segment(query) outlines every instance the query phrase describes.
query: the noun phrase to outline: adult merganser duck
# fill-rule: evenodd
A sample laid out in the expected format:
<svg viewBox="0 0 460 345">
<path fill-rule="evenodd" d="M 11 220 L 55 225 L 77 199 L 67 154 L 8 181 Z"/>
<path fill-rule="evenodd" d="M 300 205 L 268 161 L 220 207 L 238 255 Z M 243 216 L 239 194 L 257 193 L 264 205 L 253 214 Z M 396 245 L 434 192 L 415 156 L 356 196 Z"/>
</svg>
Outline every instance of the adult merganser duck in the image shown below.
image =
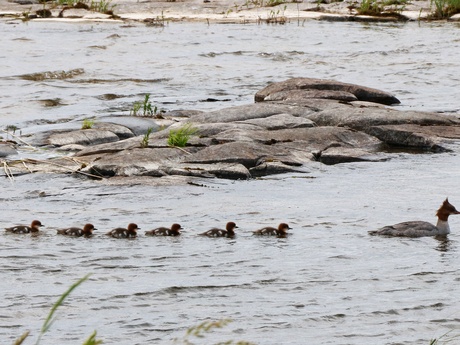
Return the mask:
<svg viewBox="0 0 460 345">
<path fill-rule="evenodd" d="M 41 226 L 44 226 L 41 222 L 37 220 L 33 220 L 30 226 L 24 225 L 19 225 L 7 228 L 5 228 L 6 231 L 18 234 L 29 233 L 38 233 Z"/>
<path fill-rule="evenodd" d="M 84 228 L 83 229 L 75 227 L 73 227 L 57 230 L 57 234 L 65 235 L 67 236 L 80 237 L 84 236 L 85 237 L 91 237 L 92 235 L 93 230 L 98 230 L 91 224 L 85 224 Z"/>
<path fill-rule="evenodd" d="M 269 227 L 265 227 L 260 229 L 253 232 L 254 235 L 259 235 L 285 237 L 288 235 L 287 230 L 291 229 L 288 224 L 284 223 L 280 223 L 278 227 L 279 228 Z"/>
<path fill-rule="evenodd" d="M 226 225 L 226 229 L 213 228 L 203 233 L 199 234 L 199 235 L 203 236 L 214 237 L 224 237 L 233 238 L 235 235 L 234 229 L 239 227 L 233 222 L 228 222 Z"/>
<path fill-rule="evenodd" d="M 116 238 L 133 238 L 137 237 L 137 230 L 139 230 L 138 226 L 134 223 L 130 223 L 127 229 L 125 228 L 116 228 L 107 233 L 107 235 Z"/>
<path fill-rule="evenodd" d="M 400 223 L 393 225 L 384 227 L 375 231 L 369 231 L 369 235 L 375 235 L 399 237 L 420 237 L 429 236 L 446 235 L 450 233 L 450 230 L 448 220 L 449 215 L 460 214 L 453 205 L 449 203 L 447 197 L 446 199 L 438 210 L 436 214 L 438 221 L 436 226 L 428 222 L 418 221 L 412 221 Z"/>
<path fill-rule="evenodd" d="M 178 236 L 181 234 L 179 230 L 183 229 L 180 224 L 175 223 L 170 227 L 172 228 L 161 227 L 151 230 L 145 232 L 145 235 L 150 236 Z"/>
</svg>

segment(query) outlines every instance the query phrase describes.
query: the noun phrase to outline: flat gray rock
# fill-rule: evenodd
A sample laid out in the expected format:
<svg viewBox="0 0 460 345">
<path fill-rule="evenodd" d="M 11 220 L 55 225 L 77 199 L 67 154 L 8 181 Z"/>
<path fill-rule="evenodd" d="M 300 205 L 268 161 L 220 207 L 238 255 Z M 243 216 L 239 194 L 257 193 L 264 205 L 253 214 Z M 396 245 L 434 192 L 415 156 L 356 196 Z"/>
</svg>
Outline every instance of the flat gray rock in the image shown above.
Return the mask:
<svg viewBox="0 0 460 345">
<path fill-rule="evenodd" d="M 13 144 L 11 143 L 0 141 L 0 157 L 6 157 L 8 156 L 17 154 L 17 150 L 15 149 Z"/>
<path fill-rule="evenodd" d="M 388 105 L 401 103 L 398 99 L 389 93 L 376 89 L 353 84 L 339 82 L 332 80 L 327 80 L 311 78 L 293 78 L 280 82 L 271 84 L 255 94 L 255 102 L 265 102 L 271 94 L 293 90 L 294 92 L 298 92 L 295 90 L 307 90 L 336 91 L 345 92 L 354 95 L 359 100 L 384 104 Z M 322 97 L 314 97 L 317 98 L 324 98 Z M 341 98 L 334 98 L 339 100 Z"/>
<path fill-rule="evenodd" d="M 451 141 L 460 139 L 460 126 L 424 126 L 413 124 L 403 124 L 401 125 L 391 125 L 371 127 L 368 131 L 369 134 L 373 135 L 389 145 L 394 146 L 412 148 L 437 152 L 450 151 L 447 144 Z"/>
<path fill-rule="evenodd" d="M 61 146 L 73 144 L 82 145 L 86 146 L 118 141 L 119 137 L 111 131 L 95 129 L 87 129 L 85 130 L 81 130 L 62 133 L 53 134 L 48 137 L 48 144 L 56 146 Z"/>
<path fill-rule="evenodd" d="M 275 130 L 293 128 L 299 128 L 312 127 L 316 126 L 314 122 L 308 119 L 294 116 L 290 114 L 277 114 L 279 115 L 274 115 L 261 119 L 261 118 L 242 121 L 237 123 L 242 123 L 255 125 L 268 130 Z"/>
</svg>

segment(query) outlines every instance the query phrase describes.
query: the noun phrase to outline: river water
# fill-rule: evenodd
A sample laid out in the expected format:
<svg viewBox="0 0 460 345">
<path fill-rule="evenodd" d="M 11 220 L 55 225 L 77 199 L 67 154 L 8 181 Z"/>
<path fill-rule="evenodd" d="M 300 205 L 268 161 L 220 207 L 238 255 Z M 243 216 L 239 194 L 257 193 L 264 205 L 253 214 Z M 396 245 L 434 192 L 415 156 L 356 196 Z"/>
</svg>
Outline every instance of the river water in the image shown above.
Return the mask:
<svg viewBox="0 0 460 345">
<path fill-rule="evenodd" d="M 429 344 L 430 339 L 450 332 L 447 337 L 460 337 L 459 269 L 460 265 L 459 218 L 451 217 L 452 233 L 447 240 L 368 237 L 367 231 L 396 222 L 419 219 L 435 222 L 435 211 L 447 195 L 451 203 L 460 207 L 460 194 L 456 190 L 460 165 L 456 148 L 453 153 L 413 155 L 399 152 L 388 162 L 317 166 L 307 175 L 283 175 L 247 181 L 203 180 L 203 186 L 140 186 L 115 187 L 80 178 L 37 174 L 17 177 L 15 181 L 0 180 L 0 225 L 8 226 L 38 218 L 47 226 L 40 237 L 1 234 L 0 249 L 0 336 L 3 344 L 11 343 L 26 330 L 32 330 L 28 343 L 33 343 L 52 304 L 72 283 L 90 272 L 92 276 L 69 296 L 42 344 L 79 344 L 95 329 L 105 344 L 170 344 L 182 339 L 187 329 L 207 320 L 233 319 L 232 323 L 192 343 L 207 344 L 230 340 L 244 340 L 259 344 Z M 458 95 L 460 27 L 454 23 L 377 24 L 308 22 L 283 26 L 249 25 L 186 24 L 172 23 L 161 29 L 141 25 L 37 22 L 22 23 L 2 21 L 0 47 L 0 125 L 23 128 L 36 123 L 80 120 L 85 117 L 129 113 L 130 106 L 146 92 L 159 108 L 208 110 L 252 102 L 254 93 L 271 82 L 298 76 L 334 79 L 374 87 L 394 93 L 402 102 L 399 109 L 426 110 L 459 114 L 460 102 Z M 109 239 L 103 235 L 106 231 L 135 221 L 144 230 L 179 222 L 186 229 L 180 238 L 149 238 L 142 236 L 133 240 Z M 91 221 L 99 229 L 92 239 L 73 239 L 55 235 L 55 228 L 78 225 Z M 276 225 L 282 221 L 290 223 L 292 235 L 286 239 L 254 238 L 250 232 L 265 225 Z M 195 234 L 214 226 L 223 226 L 229 220 L 238 223 L 238 235 L 234 240 L 201 238 Z M 25 73 L 81 69 L 85 70 L 73 79 L 32 81 L 17 77 Z M 60 105 L 46 108 L 45 100 L 57 100 Z M 219 102 L 202 102 L 211 97 Z M 109 100 L 107 94 L 118 96 Z"/>
</svg>

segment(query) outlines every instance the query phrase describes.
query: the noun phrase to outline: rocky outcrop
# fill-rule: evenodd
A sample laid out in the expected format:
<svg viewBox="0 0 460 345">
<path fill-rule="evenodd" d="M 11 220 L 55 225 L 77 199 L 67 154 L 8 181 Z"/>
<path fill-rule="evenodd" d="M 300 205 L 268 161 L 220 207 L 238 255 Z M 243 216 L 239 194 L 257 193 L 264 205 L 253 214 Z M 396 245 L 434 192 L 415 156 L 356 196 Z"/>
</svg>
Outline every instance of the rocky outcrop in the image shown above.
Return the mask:
<svg viewBox="0 0 460 345">
<path fill-rule="evenodd" d="M 422 149 L 434 152 L 442 152 L 449 151 L 447 144 L 450 142 L 460 140 L 460 126 L 445 126 L 447 125 L 430 126 L 414 124 L 405 124 L 401 125 L 388 125 L 371 127 L 368 131 L 369 134 L 374 136 L 386 143 L 393 146 Z"/>
<path fill-rule="evenodd" d="M 386 92 L 371 88 L 329 80 L 316 79 L 312 78 L 294 78 L 278 83 L 274 83 L 256 93 L 255 98 L 255 102 L 260 102 L 273 100 L 277 100 L 277 98 L 288 99 L 292 97 L 293 100 L 297 99 L 314 98 L 323 98 L 341 100 L 353 100 L 354 96 L 358 100 L 390 105 L 401 103 L 398 99 L 392 95 Z M 294 94 L 289 92 L 294 90 Z"/>
<path fill-rule="evenodd" d="M 307 173 L 317 164 L 336 164 L 365 161 L 370 162 L 383 161 L 391 158 L 388 148 L 394 146 L 422 152 L 439 152 L 451 150 L 451 142 L 460 140 L 460 122 L 457 117 L 433 113 L 399 111 L 384 105 L 400 102 L 393 96 L 385 92 L 357 85 L 306 78 L 296 78 L 270 85 L 256 94 L 256 103 L 208 112 L 187 111 L 165 114 L 166 119 L 160 120 L 146 117 L 114 116 L 99 119 L 93 129 L 81 130 L 69 125 L 67 130 L 61 125 L 57 128 L 47 127 L 48 131 L 33 130 L 38 141 L 44 145 L 77 150 L 70 161 L 62 159 L 58 164 L 34 164 L 34 170 L 55 171 L 77 171 L 91 176 L 114 177 L 125 177 L 131 181 L 149 177 L 181 176 L 185 178 L 209 178 L 244 179 L 288 172 Z M 190 137 L 186 146 L 182 148 L 168 146 L 169 131 L 177 130 L 192 125 L 197 134 Z M 148 129 L 154 129 L 149 138 L 144 137 Z"/>
</svg>

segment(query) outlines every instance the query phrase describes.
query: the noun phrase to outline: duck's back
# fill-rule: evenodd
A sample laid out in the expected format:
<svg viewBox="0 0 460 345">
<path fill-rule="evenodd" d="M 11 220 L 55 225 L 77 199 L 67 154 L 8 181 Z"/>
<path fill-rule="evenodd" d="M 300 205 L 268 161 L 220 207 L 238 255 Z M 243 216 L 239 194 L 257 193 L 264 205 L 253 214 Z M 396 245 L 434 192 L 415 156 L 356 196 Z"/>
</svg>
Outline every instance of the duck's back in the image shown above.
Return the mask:
<svg viewBox="0 0 460 345">
<path fill-rule="evenodd" d="M 439 234 L 439 229 L 435 226 L 429 222 L 417 221 L 409 221 L 396 224 L 390 226 L 386 226 L 375 231 L 370 231 L 369 234 L 374 235 L 388 236 L 395 237 L 415 237 L 434 236 Z"/>
<path fill-rule="evenodd" d="M 17 234 L 23 234 L 32 232 L 32 228 L 28 226 L 19 225 L 13 227 L 5 228 L 6 231 L 9 232 Z"/>
<path fill-rule="evenodd" d="M 69 228 L 57 230 L 57 233 L 62 235 L 79 237 L 84 235 L 82 234 L 84 234 L 82 229 L 74 227 L 70 227 L 72 228 Z"/>
<path fill-rule="evenodd" d="M 233 236 L 226 230 L 217 228 L 213 228 L 199 235 L 210 237 L 229 237 Z"/>
<path fill-rule="evenodd" d="M 275 236 L 279 235 L 279 230 L 273 227 L 264 227 L 264 228 L 257 230 L 253 232 L 254 235 L 258 235 L 265 236 L 263 235 L 270 236 Z"/>
</svg>

